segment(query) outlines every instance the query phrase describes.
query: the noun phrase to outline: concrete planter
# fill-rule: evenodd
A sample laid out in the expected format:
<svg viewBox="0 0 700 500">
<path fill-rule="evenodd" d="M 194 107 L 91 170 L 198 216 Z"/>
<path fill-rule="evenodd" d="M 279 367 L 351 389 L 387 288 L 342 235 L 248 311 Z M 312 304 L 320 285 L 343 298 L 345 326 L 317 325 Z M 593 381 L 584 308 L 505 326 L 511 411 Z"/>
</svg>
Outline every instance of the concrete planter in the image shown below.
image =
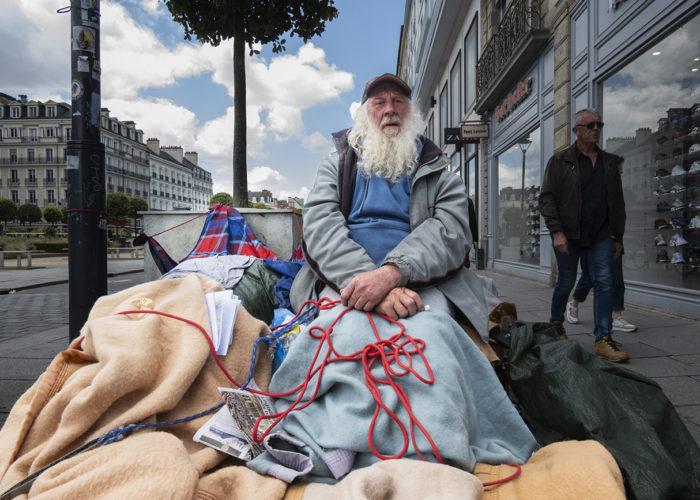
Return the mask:
<svg viewBox="0 0 700 500">
<path fill-rule="evenodd" d="M 178 261 L 185 257 L 193 248 L 202 230 L 206 217 L 204 212 L 180 211 L 142 211 L 144 232 L 150 236 L 193 218 L 199 214 L 203 216 L 157 236 L 156 239 L 173 259 Z M 239 212 L 243 215 L 260 241 L 265 243 L 282 259 L 288 259 L 301 238 L 301 217 L 292 210 L 268 210 L 240 208 Z M 144 261 L 145 281 L 156 280 L 161 275 L 154 262 L 149 251 L 144 251 Z"/>
</svg>

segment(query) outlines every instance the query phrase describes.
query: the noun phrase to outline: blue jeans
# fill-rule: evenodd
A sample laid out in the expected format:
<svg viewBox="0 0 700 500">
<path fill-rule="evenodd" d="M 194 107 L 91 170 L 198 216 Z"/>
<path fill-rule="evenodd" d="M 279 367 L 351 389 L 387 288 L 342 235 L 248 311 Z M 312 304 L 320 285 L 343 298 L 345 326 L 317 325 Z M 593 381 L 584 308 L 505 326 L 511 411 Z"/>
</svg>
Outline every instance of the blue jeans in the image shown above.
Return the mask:
<svg viewBox="0 0 700 500">
<path fill-rule="evenodd" d="M 624 299 L 625 289 L 622 266 L 622 255 L 612 261 L 612 311 L 624 311 Z M 577 283 L 573 295 L 573 299 L 580 303 L 584 302 L 593 286 L 584 261 L 582 259 L 581 264 L 582 273 Z"/>
<path fill-rule="evenodd" d="M 551 308 L 551 321 L 563 321 L 567 301 L 576 281 L 579 260 L 585 264 L 593 286 L 594 294 L 594 336 L 597 341 L 610 334 L 612 323 L 612 271 L 613 241 L 608 238 L 589 247 L 581 248 L 578 241 L 573 240 L 568 242 L 569 255 L 563 255 L 554 249 L 558 267 L 558 277 L 553 294 Z"/>
</svg>

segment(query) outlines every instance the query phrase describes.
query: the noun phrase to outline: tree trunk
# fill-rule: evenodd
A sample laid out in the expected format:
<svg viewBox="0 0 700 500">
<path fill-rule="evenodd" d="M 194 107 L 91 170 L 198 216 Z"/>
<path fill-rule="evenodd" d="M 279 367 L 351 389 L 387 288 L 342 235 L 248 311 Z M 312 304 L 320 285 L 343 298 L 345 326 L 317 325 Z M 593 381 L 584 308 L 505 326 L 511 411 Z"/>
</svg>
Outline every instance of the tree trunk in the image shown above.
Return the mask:
<svg viewBox="0 0 700 500">
<path fill-rule="evenodd" d="M 246 82 L 244 58 L 245 54 L 245 43 L 242 22 L 237 22 L 234 31 L 233 67 L 234 75 L 234 133 L 233 156 L 233 202 L 236 207 L 248 207 L 247 190 L 247 129 L 246 106 Z"/>
</svg>

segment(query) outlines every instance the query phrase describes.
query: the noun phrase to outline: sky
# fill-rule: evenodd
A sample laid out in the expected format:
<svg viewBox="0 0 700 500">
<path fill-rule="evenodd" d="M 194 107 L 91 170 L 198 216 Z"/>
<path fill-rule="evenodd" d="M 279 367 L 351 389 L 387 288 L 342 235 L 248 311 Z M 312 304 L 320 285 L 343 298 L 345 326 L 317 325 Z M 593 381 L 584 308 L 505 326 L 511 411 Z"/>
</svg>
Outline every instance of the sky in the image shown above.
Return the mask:
<svg viewBox="0 0 700 500">
<path fill-rule="evenodd" d="M 248 186 L 250 190 L 270 189 L 278 198 L 294 195 L 306 198 L 320 161 L 331 149 L 330 133 L 351 125 L 351 110 L 357 106 L 366 80 L 385 72 L 395 72 L 401 26 L 404 13 L 404 0 L 335 0 L 340 16 L 326 25 L 325 33 L 306 42 L 287 36 L 286 53 L 273 54 L 270 46 L 257 47 L 261 54 L 246 57 L 248 137 Z M 214 191 L 232 191 L 233 97 L 232 40 L 215 47 L 185 40 L 183 28 L 173 21 L 162 0 L 101 0 L 101 28 L 102 106 L 110 109 L 110 115 L 124 121 L 133 120 L 146 137 L 158 137 L 162 145 L 180 145 L 187 151 L 199 152 L 199 164 L 213 173 Z M 12 95 L 27 94 L 29 99 L 70 101 L 70 14 L 57 14 L 59 8 L 70 4 L 70 0 L 2 0 L 0 27 L 0 91 Z"/>
</svg>

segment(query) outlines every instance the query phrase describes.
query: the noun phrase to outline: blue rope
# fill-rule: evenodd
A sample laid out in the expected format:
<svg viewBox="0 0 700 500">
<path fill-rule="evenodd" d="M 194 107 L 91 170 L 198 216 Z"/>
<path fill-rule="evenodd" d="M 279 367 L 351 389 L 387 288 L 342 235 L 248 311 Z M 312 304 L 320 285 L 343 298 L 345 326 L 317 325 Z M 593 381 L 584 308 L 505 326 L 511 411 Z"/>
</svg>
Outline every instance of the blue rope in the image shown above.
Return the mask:
<svg viewBox="0 0 700 500">
<path fill-rule="evenodd" d="M 120 441 L 134 432 L 149 428 L 159 430 L 170 426 L 188 422 L 202 417 L 218 411 L 225 403 L 221 402 L 206 410 L 190 416 L 160 422 L 148 423 L 130 424 L 118 427 L 108 432 L 97 438 L 97 443 L 101 446 Z"/>
<path fill-rule="evenodd" d="M 255 366 L 257 359 L 257 352 L 260 345 L 264 343 L 271 349 L 275 349 L 279 348 L 280 338 L 298 326 L 306 324 L 313 320 L 318 311 L 315 306 L 312 306 L 301 314 L 291 323 L 274 331 L 268 335 L 256 339 L 252 350 L 248 373 L 244 383 L 242 384 L 241 389 L 243 390 L 247 389 L 253 378 Z"/>
</svg>

